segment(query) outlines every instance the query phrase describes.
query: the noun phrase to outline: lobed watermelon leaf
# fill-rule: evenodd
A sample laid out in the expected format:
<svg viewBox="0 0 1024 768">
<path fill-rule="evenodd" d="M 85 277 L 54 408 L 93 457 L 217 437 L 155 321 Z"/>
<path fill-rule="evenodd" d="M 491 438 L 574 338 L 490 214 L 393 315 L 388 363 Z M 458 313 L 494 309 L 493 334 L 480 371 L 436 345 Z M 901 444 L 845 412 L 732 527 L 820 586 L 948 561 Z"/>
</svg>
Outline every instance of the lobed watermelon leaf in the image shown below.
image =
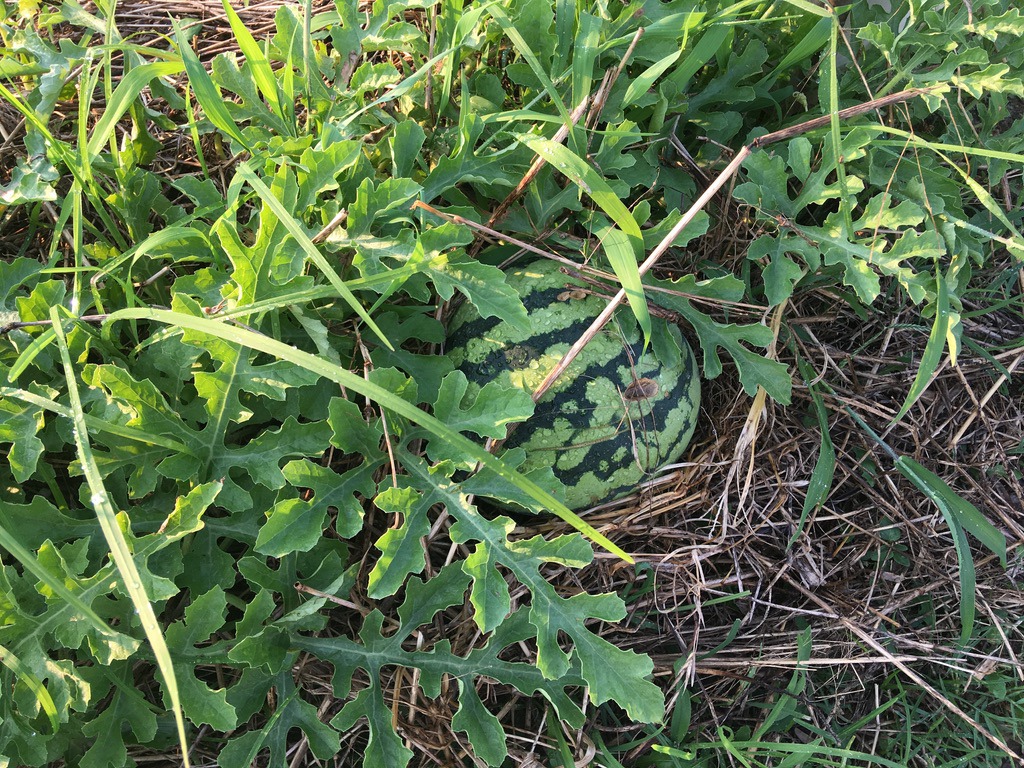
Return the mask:
<svg viewBox="0 0 1024 768">
<path fill-rule="evenodd" d="M 728 276 L 698 282 L 693 276 L 686 276 L 676 280 L 661 280 L 649 277 L 645 279 L 648 284 L 658 290 L 656 299 L 659 304 L 680 314 L 695 330 L 703 348 L 703 375 L 711 380 L 720 375 L 723 369 L 719 349 L 725 349 L 732 358 L 745 392 L 752 396 L 760 385 L 774 399 L 786 405 L 790 402 L 792 386 L 791 377 L 784 364 L 776 360 L 770 360 L 747 349 L 744 343 L 766 349 L 773 341 L 773 333 L 766 325 L 756 324 L 719 323 L 694 307 L 687 295 L 723 301 L 737 301 L 742 294 L 742 284 L 735 278 Z"/>
<path fill-rule="evenodd" d="M 454 371 L 445 377 L 434 405 L 434 414 L 439 419 L 460 432 L 468 431 L 482 438 L 504 439 L 509 425 L 525 421 L 534 413 L 534 403 L 529 394 L 521 388 L 506 388 L 495 382 L 488 383 L 473 395 L 466 395 L 470 385 L 465 374 L 460 371 Z M 435 440 L 428 445 L 428 455 L 432 461 L 450 460 L 459 461 L 458 451 L 447 450 L 443 443 Z"/>
<path fill-rule="evenodd" d="M 204 654 L 214 653 L 218 644 L 223 648 L 226 644 L 223 640 L 211 647 L 208 643 L 211 637 L 224 627 L 227 603 L 224 591 L 218 586 L 205 594 L 194 598 L 184 613 L 184 619 L 171 625 L 164 634 L 169 647 L 174 649 L 173 659 L 174 669 L 183 707 L 191 722 L 197 725 L 206 724 L 220 731 L 229 731 L 237 725 L 236 709 L 228 703 L 225 688 L 212 688 L 196 678 L 195 673 L 196 646 L 203 646 Z"/>
</svg>

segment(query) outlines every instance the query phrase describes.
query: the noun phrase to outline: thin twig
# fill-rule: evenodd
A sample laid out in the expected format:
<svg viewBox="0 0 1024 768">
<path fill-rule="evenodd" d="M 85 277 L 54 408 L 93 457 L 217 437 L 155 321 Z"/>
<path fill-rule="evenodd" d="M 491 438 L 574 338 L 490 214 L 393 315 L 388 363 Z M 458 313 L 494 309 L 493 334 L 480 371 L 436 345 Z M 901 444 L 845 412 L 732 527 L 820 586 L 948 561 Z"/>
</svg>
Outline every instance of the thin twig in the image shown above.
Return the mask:
<svg viewBox="0 0 1024 768">
<path fill-rule="evenodd" d="M 488 226 L 492 227 L 504 217 L 511 206 L 524 192 L 547 162 L 538 154 L 519 183 L 497 207 L 488 220 Z M 556 132 L 551 140 L 560 144 L 566 140 L 571 129 L 584 115 L 591 100 L 588 95 L 578 104 L 570 115 L 570 123 L 562 125 Z"/>
<path fill-rule="evenodd" d="M 732 177 L 754 148 L 759 148 L 828 125 L 832 117 L 826 115 L 755 139 L 747 146 L 742 147 L 730 163 L 714 180 L 669 233 L 638 268 L 639 274 L 644 275 L 661 257 L 676 240 L 697 214 L 707 203 Z M 555 366 L 533 394 L 535 403 L 541 398 L 590 341 L 610 319 L 618 306 L 625 299 L 626 291 L 621 289 L 583 335 Z M 893 103 L 901 102 L 926 93 L 932 89 L 912 89 L 839 111 L 839 119 L 845 119 L 863 114 Z"/>
<path fill-rule="evenodd" d="M 731 177 L 750 153 L 749 148 L 743 147 L 732 161 L 696 201 L 687 212 L 637 269 L 641 276 L 651 269 L 678 238 L 704 206 Z M 533 394 L 534 401 L 538 402 L 562 373 L 575 359 L 583 349 L 611 318 L 618 306 L 626 297 L 626 289 L 620 289 L 583 335 L 568 351 L 537 388 Z"/>
<path fill-rule="evenodd" d="M 919 96 L 925 95 L 935 90 L 938 86 L 926 88 L 911 89 L 872 100 L 841 110 L 837 114 L 838 120 L 844 120 L 864 114 L 897 103 L 903 102 Z M 756 149 L 806 133 L 829 125 L 832 119 L 832 115 L 825 115 L 758 137 L 751 141 L 750 147 Z"/>
<path fill-rule="evenodd" d="M 0 326 L 0 336 L 5 335 L 14 330 L 29 327 L 33 327 L 52 326 L 52 321 L 48 319 L 44 320 L 26 321 L 15 321 Z M 80 321 L 92 323 L 104 323 L 110 314 L 96 314 L 94 315 L 84 315 L 73 319 Z"/>
<path fill-rule="evenodd" d="M 595 127 L 599 117 L 604 108 L 608 97 L 615 83 L 623 71 L 645 31 L 644 27 L 639 27 L 635 33 L 627 49 L 616 68 L 612 72 L 610 78 L 606 75 L 601 87 L 595 95 L 587 123 L 589 128 Z"/>
<path fill-rule="evenodd" d="M 543 250 L 526 242 L 502 233 L 486 225 L 481 224 L 458 215 L 441 211 L 430 205 L 418 200 L 413 202 L 411 209 L 422 209 L 456 224 L 465 226 L 487 236 L 495 241 L 504 242 L 511 244 L 528 251 L 573 267 L 578 267 L 575 263 L 550 251 Z"/>
<path fill-rule="evenodd" d="M 311 242 L 315 244 L 321 244 L 326 241 L 329 236 L 343 223 L 347 217 L 347 209 L 342 209 L 335 217 L 312 238 Z"/>
<path fill-rule="evenodd" d="M 586 97 L 578 104 L 570 115 L 569 123 L 561 125 L 552 138 L 553 142 L 561 144 L 566 141 L 571 130 L 589 109 L 591 118 L 595 119 L 603 109 L 614 83 L 623 70 L 644 31 L 642 27 L 636 32 L 626 52 L 611 76 L 606 75 L 597 91 L 592 98 Z M 543 157 L 537 156 L 514 190 L 500 203 L 489 218 L 487 226 L 494 227 L 507 213 L 512 204 L 521 196 L 547 162 Z"/>
</svg>

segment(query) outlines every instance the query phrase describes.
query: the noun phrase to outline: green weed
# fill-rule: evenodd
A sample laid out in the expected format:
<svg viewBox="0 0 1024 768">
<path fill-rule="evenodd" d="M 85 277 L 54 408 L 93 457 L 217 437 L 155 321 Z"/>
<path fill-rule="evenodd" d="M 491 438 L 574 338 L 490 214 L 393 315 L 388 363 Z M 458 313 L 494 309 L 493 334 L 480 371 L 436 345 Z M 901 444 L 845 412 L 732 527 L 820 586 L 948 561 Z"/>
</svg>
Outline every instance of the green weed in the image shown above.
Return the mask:
<svg viewBox="0 0 1024 768">
<path fill-rule="evenodd" d="M 759 317 L 813 288 L 844 292 L 852 306 L 869 307 L 889 291 L 912 304 L 930 335 L 895 421 L 902 420 L 927 389 L 943 357 L 960 354 L 971 280 L 1000 253 L 1019 265 L 1021 129 L 1001 122 L 1000 109 L 1024 95 L 1024 18 L 1008 4 L 863 3 L 837 9 L 809 2 L 492 3 L 346 2 L 314 15 L 310 1 L 277 9 L 273 34 L 259 41 L 230 4 L 223 4 L 235 51 L 206 60 L 194 26 L 177 21 L 155 40 L 128 40 L 117 30 L 117 4 L 4 2 L 0 11 L 0 100 L 19 123 L 2 150 L 13 159 L 0 178 L 0 225 L 3 235 L 0 442 L 8 448 L 0 500 L 1 765 L 129 765 L 136 750 L 214 753 L 221 768 L 287 764 L 297 739 L 319 761 L 340 760 L 342 735 L 365 723 L 364 764 L 406 766 L 415 756 L 402 720 L 418 699 L 450 705 L 451 759 L 502 765 L 513 736 L 491 686 L 547 702 L 552 760 L 573 761 L 565 733 L 613 710 L 653 744 L 642 765 L 903 765 L 925 747 L 893 732 L 874 756 L 856 742 L 858 722 L 822 730 L 811 711 L 810 631 L 799 634 L 797 667 L 755 724 L 696 736 L 688 707 L 694 692 L 678 687 L 669 716 L 650 656 L 609 642 L 599 627 L 627 617 L 622 596 L 556 590 L 549 572 L 587 567 L 597 546 L 629 560 L 626 551 L 562 505 L 553 476 L 522 476 L 515 450 L 496 458 L 479 446 L 533 413 L 528 395 L 485 387 L 474 400 L 442 354 L 438 306 L 458 295 L 488 316 L 523 325 L 526 311 L 497 266 L 515 248 L 483 244 L 469 227 L 438 219 L 417 201 L 579 260 L 580 244 L 621 281 L 641 328 L 650 334 L 648 300 L 685 321 L 701 343 L 705 379 L 733 371 L 744 391 L 790 404 L 793 372 L 773 357 L 777 333 Z M 681 253 L 713 220 L 701 211 L 672 245 L 669 270 L 641 279 L 637 264 L 670 233 L 702 191 L 689 167 L 716 168 L 755 137 L 824 114 L 830 123 L 749 156 L 732 197 L 711 211 L 728 221 L 737 200 L 750 208 L 748 245 L 739 268 Z M 1006 540 L 988 519 L 917 460 L 889 451 L 897 469 L 940 509 L 955 539 L 962 591 L 960 648 L 979 641 L 971 535 L 1006 562 Z M 813 416 L 823 442 L 799 525 L 827 500 L 839 458 L 830 438 L 825 385 L 812 385 Z M 509 517 L 482 514 L 476 496 L 540 506 L 567 521 L 577 532 L 521 539 Z M 1019 680 L 983 675 L 985 728 L 1019 741 Z M 913 87 L 922 93 L 883 114 L 839 120 L 841 109 Z M 331 712 L 310 703 L 301 670 L 316 663 L 331 668 Z M 917 690 L 894 691 L 873 717 L 917 706 Z M 628 748 L 600 742 L 597 758 L 615 766 Z M 981 742 L 963 747 L 964 761 L 997 754 Z M 895 543 L 878 559 L 902 557 Z M 533 183 L 510 196 L 528 172 Z"/>
</svg>

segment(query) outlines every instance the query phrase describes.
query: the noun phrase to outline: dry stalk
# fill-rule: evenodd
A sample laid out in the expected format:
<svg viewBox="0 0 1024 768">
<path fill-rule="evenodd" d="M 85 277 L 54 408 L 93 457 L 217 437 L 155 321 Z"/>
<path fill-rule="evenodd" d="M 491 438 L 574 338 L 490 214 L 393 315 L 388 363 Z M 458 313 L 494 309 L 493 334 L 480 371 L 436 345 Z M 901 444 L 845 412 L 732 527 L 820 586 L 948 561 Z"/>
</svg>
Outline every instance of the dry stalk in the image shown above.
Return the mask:
<svg viewBox="0 0 1024 768">
<path fill-rule="evenodd" d="M 667 251 L 693 219 L 738 170 L 743 161 L 750 155 L 752 148 L 759 148 L 829 125 L 832 116 L 826 115 L 758 138 L 740 149 L 732 160 L 683 216 L 677 224 L 637 269 L 642 277 Z M 615 310 L 627 296 L 625 290 L 621 289 L 583 335 L 552 370 L 532 395 L 535 402 L 541 398 L 590 341 L 611 318 Z M 889 104 L 897 103 L 927 93 L 930 89 L 912 89 L 858 105 L 839 111 L 838 116 L 841 120 L 864 114 Z"/>
<path fill-rule="evenodd" d="M 553 142 L 561 144 L 566 141 L 570 132 L 592 105 L 591 116 L 594 120 L 603 108 L 613 84 L 622 71 L 644 31 L 642 27 L 636 32 L 625 54 L 616 69 L 604 78 L 600 87 L 593 97 L 584 98 L 572 111 L 569 122 L 560 126 L 552 138 Z M 515 188 L 497 207 L 488 220 L 487 226 L 493 228 L 507 213 L 512 204 L 519 199 L 547 162 L 538 155 Z M 472 251 L 474 255 L 479 250 L 479 242 Z"/>
<path fill-rule="evenodd" d="M 546 163 L 544 159 L 538 155 L 517 185 L 496 208 L 488 220 L 488 227 L 494 227 L 505 215 L 510 207 L 526 190 Z M 555 143 L 563 143 L 567 138 L 572 127 L 576 125 L 586 112 L 590 102 L 590 97 L 586 97 L 576 106 L 570 115 L 570 123 L 561 125 L 552 138 Z"/>
<path fill-rule="evenodd" d="M 453 223 L 467 227 L 487 236 L 495 241 L 503 241 L 535 254 L 563 263 L 568 266 L 577 267 L 576 263 L 547 250 L 541 249 L 522 240 L 501 233 L 489 227 L 457 215 L 441 211 L 426 203 L 416 200 L 411 206 L 412 210 L 422 209 Z"/>
<path fill-rule="evenodd" d="M 731 177 L 750 153 L 749 149 L 744 147 L 701 196 L 697 200 L 653 251 L 643 263 L 638 266 L 638 272 L 642 276 L 653 267 L 714 195 Z M 596 336 L 612 317 L 618 306 L 626 297 L 626 289 L 620 289 L 577 342 L 573 345 L 537 388 L 533 394 L 534 402 L 539 401 L 557 379 L 575 359 L 586 345 Z"/>
</svg>

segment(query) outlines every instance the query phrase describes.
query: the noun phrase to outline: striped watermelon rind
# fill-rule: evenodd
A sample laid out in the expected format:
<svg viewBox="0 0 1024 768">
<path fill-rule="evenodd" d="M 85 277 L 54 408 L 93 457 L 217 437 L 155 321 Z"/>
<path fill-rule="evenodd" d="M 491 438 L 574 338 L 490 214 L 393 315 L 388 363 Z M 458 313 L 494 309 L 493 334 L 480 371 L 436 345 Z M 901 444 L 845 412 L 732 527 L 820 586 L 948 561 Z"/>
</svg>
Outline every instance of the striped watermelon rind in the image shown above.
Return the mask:
<svg viewBox="0 0 1024 768">
<path fill-rule="evenodd" d="M 677 460 L 686 448 L 696 424 L 700 400 L 700 380 L 694 354 L 677 327 L 652 316 L 652 344 L 643 352 L 641 331 L 628 307 L 620 307 L 601 333 L 593 339 L 537 405 L 534 416 L 514 431 L 504 448 L 522 447 L 527 457 L 520 472 L 550 468 L 565 487 L 565 504 L 576 511 L 627 495 L 661 466 Z M 472 392 L 491 381 L 533 392 L 572 344 L 576 342 L 606 305 L 606 300 L 578 290 L 583 285 L 564 274 L 554 261 L 542 260 L 511 268 L 506 274 L 507 283 L 519 293 L 531 322 L 527 332 L 497 318 L 483 318 L 471 304 L 463 304 L 449 320 L 446 354 L 468 378 Z"/>
</svg>

